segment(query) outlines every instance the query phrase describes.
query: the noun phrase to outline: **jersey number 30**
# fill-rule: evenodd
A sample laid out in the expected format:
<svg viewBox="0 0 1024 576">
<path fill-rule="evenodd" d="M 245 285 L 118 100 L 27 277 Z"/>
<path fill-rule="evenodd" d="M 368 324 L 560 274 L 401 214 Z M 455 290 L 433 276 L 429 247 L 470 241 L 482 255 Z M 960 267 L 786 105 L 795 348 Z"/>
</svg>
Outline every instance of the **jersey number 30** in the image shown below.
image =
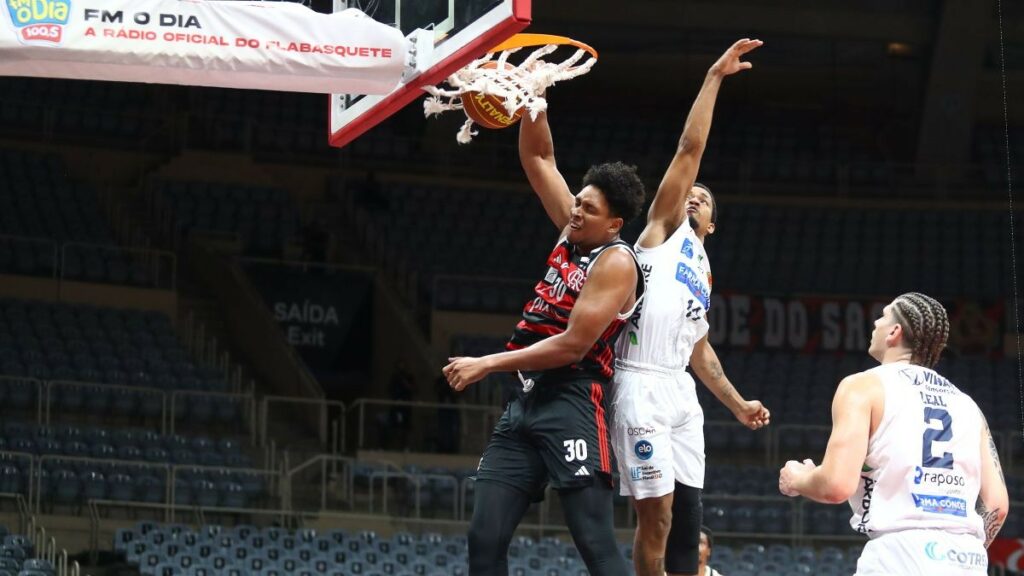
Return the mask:
<svg viewBox="0 0 1024 576">
<path fill-rule="evenodd" d="M 587 448 L 585 440 L 581 439 L 577 439 L 575 440 L 567 440 L 563 442 L 563 445 L 566 449 L 567 453 L 564 458 L 567 462 L 580 461 L 585 461 L 587 458 Z"/>
<path fill-rule="evenodd" d="M 940 456 L 933 455 L 932 442 L 949 442 L 952 438 L 952 418 L 946 410 L 932 407 L 924 407 L 924 423 L 930 426 L 933 421 L 938 420 L 941 425 L 941 429 L 927 428 L 923 432 L 922 459 L 922 467 L 931 468 L 952 469 L 954 462 L 952 453 L 946 451 Z"/>
</svg>

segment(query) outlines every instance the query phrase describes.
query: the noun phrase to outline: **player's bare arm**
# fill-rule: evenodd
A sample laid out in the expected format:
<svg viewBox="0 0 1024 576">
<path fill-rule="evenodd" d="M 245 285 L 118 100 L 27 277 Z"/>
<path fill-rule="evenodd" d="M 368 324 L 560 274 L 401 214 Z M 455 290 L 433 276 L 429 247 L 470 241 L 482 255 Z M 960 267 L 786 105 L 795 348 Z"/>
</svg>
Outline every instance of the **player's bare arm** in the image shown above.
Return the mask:
<svg viewBox="0 0 1024 576">
<path fill-rule="evenodd" d="M 540 341 L 524 349 L 499 353 L 477 358 L 464 357 L 452 358 L 443 371 L 450 385 L 459 391 L 494 372 L 525 370 L 536 371 L 558 368 L 581 360 L 621 311 L 627 310 L 634 302 L 637 283 L 636 265 L 630 253 L 625 250 L 613 249 L 603 254 L 592 267 L 569 318 L 565 332 Z"/>
<path fill-rule="evenodd" d="M 832 504 L 840 503 L 849 499 L 857 489 L 862 465 L 866 457 L 874 409 L 880 416 L 884 401 L 881 383 L 876 376 L 862 373 L 849 376 L 841 382 L 834 397 L 832 408 L 833 427 L 821 465 L 816 467 L 810 459 L 803 462 L 789 461 L 780 472 L 779 488 L 782 493 L 788 496 L 803 496 L 818 502 Z"/>
<path fill-rule="evenodd" d="M 988 548 L 997 535 L 1003 525 L 1008 514 L 1009 504 L 1008 493 L 996 446 L 988 425 L 983 416 L 983 422 L 981 456 L 981 482 L 979 496 L 976 506 L 976 510 L 984 522 L 985 536 L 985 547 Z"/>
<path fill-rule="evenodd" d="M 723 78 L 752 67 L 752 63 L 739 60 L 745 55 L 763 44 L 761 40 L 741 39 L 732 45 L 709 69 L 701 89 L 690 110 L 674 156 L 664 175 L 648 214 L 647 224 L 638 241 L 640 247 L 651 248 L 661 245 L 681 224 L 686 215 L 686 198 L 696 179 L 700 163 L 710 131 L 715 103 Z"/>
<path fill-rule="evenodd" d="M 522 119 L 519 136 L 519 151 L 521 163 L 532 187 L 540 199 L 549 217 L 558 229 L 562 230 L 568 225 L 573 204 L 573 195 L 561 173 L 559 172 L 555 161 L 553 141 L 546 112 L 541 112 L 535 120 L 531 120 L 530 115 L 525 113 Z"/>
<path fill-rule="evenodd" d="M 690 365 L 700 380 L 716 398 L 732 412 L 739 422 L 751 429 L 756 430 L 770 423 L 770 411 L 757 400 L 745 400 L 732 384 L 725 374 L 720 361 L 705 335 L 695 346 L 690 359 Z"/>
</svg>

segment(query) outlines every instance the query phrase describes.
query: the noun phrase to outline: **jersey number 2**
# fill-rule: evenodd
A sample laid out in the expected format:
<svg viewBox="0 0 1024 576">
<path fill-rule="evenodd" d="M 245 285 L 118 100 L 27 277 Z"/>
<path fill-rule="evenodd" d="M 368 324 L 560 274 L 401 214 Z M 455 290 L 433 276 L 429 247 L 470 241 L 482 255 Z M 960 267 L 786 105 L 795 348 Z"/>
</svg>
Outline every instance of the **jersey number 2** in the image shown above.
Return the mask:
<svg viewBox="0 0 1024 576">
<path fill-rule="evenodd" d="M 952 469 L 954 462 L 952 453 L 946 451 L 940 456 L 933 455 L 932 442 L 949 442 L 952 438 L 952 418 L 946 410 L 938 408 L 924 407 L 924 421 L 926 425 L 930 425 L 932 421 L 937 420 L 941 423 L 941 429 L 927 428 L 923 432 L 922 459 L 922 467 L 930 468 Z"/>
</svg>

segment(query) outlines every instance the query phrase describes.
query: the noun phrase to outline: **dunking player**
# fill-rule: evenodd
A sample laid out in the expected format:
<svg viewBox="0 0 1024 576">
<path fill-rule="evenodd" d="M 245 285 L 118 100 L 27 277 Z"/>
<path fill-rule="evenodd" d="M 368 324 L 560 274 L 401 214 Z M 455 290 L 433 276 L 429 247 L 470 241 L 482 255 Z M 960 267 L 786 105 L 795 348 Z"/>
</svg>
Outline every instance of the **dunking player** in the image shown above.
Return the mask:
<svg viewBox="0 0 1024 576">
<path fill-rule="evenodd" d="M 521 133 L 521 161 L 534 189 L 557 188 L 569 201 L 557 207 L 561 237 L 547 260 L 547 272 L 535 288 L 536 297 L 526 305 L 506 352 L 479 358 L 455 358 L 443 370 L 451 386 L 458 391 L 496 371 L 519 371 L 523 386 L 499 420 L 481 460 L 477 476 L 474 511 L 469 532 L 470 573 L 474 576 L 508 575 L 507 552 L 513 533 L 531 502 L 539 500 L 548 481 L 558 491 L 569 530 L 591 575 L 627 575 L 628 567 L 615 543 L 612 518 L 611 453 L 608 436 L 606 387 L 613 373 L 614 341 L 642 297 L 645 284 L 632 248 L 618 237 L 623 225 L 639 214 L 644 200 L 644 188 L 634 169 L 619 163 L 596 165 L 585 174 L 582 190 L 573 197 L 555 166 L 550 143 L 530 124 Z"/>
<path fill-rule="evenodd" d="M 949 331 L 948 315 L 940 303 L 920 293 L 906 293 L 887 305 L 874 325 L 868 353 L 882 365 L 845 378 L 837 387 L 832 406 L 833 427 L 822 463 L 788 461 L 780 472 L 779 485 L 781 493 L 833 504 L 848 500 L 853 510 L 852 527 L 870 538 L 858 562 L 857 575 L 945 576 L 987 573 L 987 548 L 1000 529 L 1008 513 L 1008 494 L 996 448 L 985 419 L 974 400 L 932 369 L 945 346 Z"/>
<path fill-rule="evenodd" d="M 613 442 L 621 478 L 621 493 L 633 496 L 637 519 L 634 549 L 636 575 L 696 575 L 702 513 L 700 494 L 704 482 L 705 464 L 702 409 L 697 400 L 694 380 L 685 369 L 689 364 L 705 386 L 745 425 L 755 430 L 769 423 L 769 412 L 757 400 L 746 401 L 730 383 L 707 337 L 712 277 L 703 241 L 716 230 L 717 206 L 710 190 L 695 180 L 710 129 L 715 103 L 723 78 L 752 67 L 740 58 L 763 44 L 758 40 L 738 40 L 710 68 L 690 111 L 675 154 L 661 182 L 635 249 L 648 283 L 648 294 L 618 343 L 613 402 Z"/>
<path fill-rule="evenodd" d="M 768 423 L 769 413 L 758 401 L 745 401 L 725 377 L 717 357 L 706 338 L 711 277 L 702 240 L 714 231 L 717 210 L 709 188 L 694 183 L 710 127 L 714 104 L 722 78 L 750 67 L 739 58 L 762 44 L 758 40 L 739 40 L 713 65 L 692 108 L 676 154 L 663 179 L 636 248 L 654 298 L 647 297 L 631 331 L 618 340 L 618 353 L 629 361 L 616 363 L 613 443 L 618 459 L 623 493 L 634 495 L 638 518 L 634 558 L 638 576 L 650 574 L 696 574 L 701 516 L 699 493 L 704 478 L 703 415 L 696 399 L 693 379 L 684 371 L 689 361 L 703 382 L 744 424 L 756 429 Z M 533 155 L 552 158 L 549 171 L 530 178 L 555 226 L 564 225 L 572 198 L 554 167 L 550 131 L 544 113 L 534 123 L 524 117 L 519 148 L 522 157 Z M 666 559 L 666 542 L 671 538 L 670 555 Z"/>
</svg>

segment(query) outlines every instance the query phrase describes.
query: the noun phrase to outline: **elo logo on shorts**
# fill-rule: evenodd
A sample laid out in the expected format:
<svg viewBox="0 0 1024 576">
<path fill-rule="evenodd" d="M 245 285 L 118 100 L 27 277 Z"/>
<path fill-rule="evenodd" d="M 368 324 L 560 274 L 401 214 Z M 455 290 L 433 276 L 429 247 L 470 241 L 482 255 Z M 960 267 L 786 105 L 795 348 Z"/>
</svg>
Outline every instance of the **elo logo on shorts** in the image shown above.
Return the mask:
<svg viewBox="0 0 1024 576">
<path fill-rule="evenodd" d="M 64 27 L 67 25 L 71 10 L 71 0 L 5 0 L 11 22 L 16 30 L 19 41 L 24 44 L 47 45 L 60 45 L 63 39 Z"/>
<path fill-rule="evenodd" d="M 649 460 L 653 454 L 653 446 L 647 440 L 640 440 L 635 444 L 634 449 L 635 454 L 640 460 Z"/>
</svg>

